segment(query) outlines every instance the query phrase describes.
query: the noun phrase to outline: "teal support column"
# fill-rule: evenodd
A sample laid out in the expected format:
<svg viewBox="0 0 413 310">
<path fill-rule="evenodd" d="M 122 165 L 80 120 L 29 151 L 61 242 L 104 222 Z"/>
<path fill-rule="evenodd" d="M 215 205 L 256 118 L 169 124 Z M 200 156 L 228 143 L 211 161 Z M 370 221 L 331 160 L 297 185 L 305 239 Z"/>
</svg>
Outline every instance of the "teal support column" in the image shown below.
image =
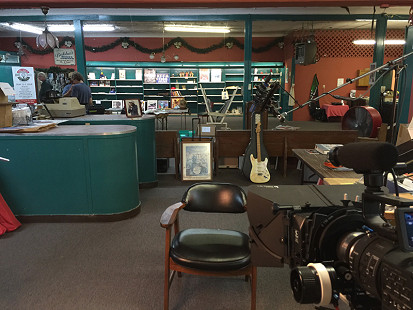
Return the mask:
<svg viewBox="0 0 413 310">
<path fill-rule="evenodd" d="M 405 70 L 401 75 L 399 83 L 399 110 L 398 114 L 400 123 L 408 123 L 410 119 L 408 119 L 411 106 L 412 102 L 413 72 L 413 54 L 404 60 L 404 64 L 408 65 Z M 404 49 L 404 55 L 413 52 L 413 26 L 406 27 L 405 38 L 406 43 Z"/>
<path fill-rule="evenodd" d="M 376 43 L 375 45 L 373 59 L 373 63 L 376 63 L 376 67 L 382 66 L 384 62 L 384 52 L 385 48 L 384 43 L 385 38 L 387 29 L 387 19 L 384 15 L 380 15 L 377 19 L 376 24 L 376 30 L 375 39 Z M 370 89 L 369 105 L 377 109 L 380 104 L 380 97 L 381 87 L 384 79 L 382 79 L 376 83 L 375 86 Z M 378 77 L 380 73 L 378 71 L 375 76 Z"/>
<path fill-rule="evenodd" d="M 246 108 L 246 102 L 251 101 L 252 97 L 251 80 L 251 73 L 252 51 L 252 21 L 250 16 L 245 20 L 244 39 L 244 84 L 243 82 L 244 88 L 243 107 L 244 115 L 247 113 Z M 244 116 L 243 121 L 243 128 L 246 129 L 246 121 Z"/>
<path fill-rule="evenodd" d="M 74 32 L 75 36 L 75 47 L 77 66 L 77 71 L 81 73 L 85 79 L 84 83 L 88 83 L 87 79 L 86 68 L 86 61 L 84 44 L 83 27 L 83 21 L 79 20 L 75 20 L 73 21 L 75 30 Z"/>
</svg>

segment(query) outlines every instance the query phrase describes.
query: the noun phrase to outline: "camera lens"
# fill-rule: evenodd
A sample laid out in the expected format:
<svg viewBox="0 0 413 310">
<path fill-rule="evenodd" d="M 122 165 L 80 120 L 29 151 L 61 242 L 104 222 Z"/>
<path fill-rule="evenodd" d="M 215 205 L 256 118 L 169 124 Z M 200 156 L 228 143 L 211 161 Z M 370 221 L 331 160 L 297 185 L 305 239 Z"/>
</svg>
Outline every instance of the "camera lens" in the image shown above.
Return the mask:
<svg viewBox="0 0 413 310">
<path fill-rule="evenodd" d="M 336 277 L 334 268 L 330 267 L 327 267 L 320 263 L 311 263 L 306 267 L 298 267 L 292 270 L 290 276 L 290 282 L 293 292 L 295 300 L 299 303 L 304 304 L 314 303 L 320 306 L 326 306 L 330 304 L 333 295 L 332 282 Z"/>
<path fill-rule="evenodd" d="M 316 272 L 313 268 L 307 267 L 297 267 L 291 271 L 290 277 L 290 281 L 291 287 L 293 291 L 294 298 L 297 302 L 302 304 L 317 303 L 321 300 L 321 291 L 320 282 Z"/>
</svg>

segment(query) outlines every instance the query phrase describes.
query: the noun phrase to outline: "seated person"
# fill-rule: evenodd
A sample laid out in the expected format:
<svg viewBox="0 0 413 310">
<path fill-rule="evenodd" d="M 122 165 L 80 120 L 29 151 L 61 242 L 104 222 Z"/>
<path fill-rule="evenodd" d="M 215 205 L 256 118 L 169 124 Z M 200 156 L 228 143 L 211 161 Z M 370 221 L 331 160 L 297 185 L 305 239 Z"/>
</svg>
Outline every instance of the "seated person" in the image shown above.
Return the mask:
<svg viewBox="0 0 413 310">
<path fill-rule="evenodd" d="M 71 76 L 72 84 L 70 88 L 63 96 L 64 97 L 75 97 L 78 99 L 79 103 L 86 106 L 86 108 L 91 107 L 93 104 L 92 98 L 91 91 L 90 87 L 84 83 L 84 79 L 82 75 L 78 72 L 73 72 Z"/>
</svg>

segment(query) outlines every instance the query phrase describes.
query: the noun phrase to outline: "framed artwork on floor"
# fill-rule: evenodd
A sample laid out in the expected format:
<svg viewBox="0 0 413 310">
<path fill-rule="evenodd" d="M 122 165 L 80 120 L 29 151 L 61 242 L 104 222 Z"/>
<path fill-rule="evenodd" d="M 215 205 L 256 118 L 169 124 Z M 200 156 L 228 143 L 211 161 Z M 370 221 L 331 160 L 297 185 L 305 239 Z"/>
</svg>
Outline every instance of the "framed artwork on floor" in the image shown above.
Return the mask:
<svg viewBox="0 0 413 310">
<path fill-rule="evenodd" d="M 182 140 L 181 145 L 182 146 L 181 153 L 181 165 L 182 169 L 181 174 L 183 181 L 191 181 L 212 180 L 212 140 Z"/>
</svg>

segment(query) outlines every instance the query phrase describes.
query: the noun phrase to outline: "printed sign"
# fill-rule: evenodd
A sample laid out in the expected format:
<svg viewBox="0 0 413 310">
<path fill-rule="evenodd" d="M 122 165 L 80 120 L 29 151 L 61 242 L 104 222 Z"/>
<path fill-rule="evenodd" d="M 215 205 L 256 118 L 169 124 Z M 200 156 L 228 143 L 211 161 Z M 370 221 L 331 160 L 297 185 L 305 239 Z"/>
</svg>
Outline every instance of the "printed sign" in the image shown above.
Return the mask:
<svg viewBox="0 0 413 310">
<path fill-rule="evenodd" d="M 55 64 L 58 65 L 75 65 L 75 53 L 74 49 L 65 49 L 55 48 L 54 50 L 54 54 Z"/>
<path fill-rule="evenodd" d="M 36 95 L 35 80 L 34 70 L 33 67 L 12 67 L 13 79 L 15 94 L 15 100 L 18 102 L 22 102 L 32 104 L 37 103 Z"/>
</svg>

